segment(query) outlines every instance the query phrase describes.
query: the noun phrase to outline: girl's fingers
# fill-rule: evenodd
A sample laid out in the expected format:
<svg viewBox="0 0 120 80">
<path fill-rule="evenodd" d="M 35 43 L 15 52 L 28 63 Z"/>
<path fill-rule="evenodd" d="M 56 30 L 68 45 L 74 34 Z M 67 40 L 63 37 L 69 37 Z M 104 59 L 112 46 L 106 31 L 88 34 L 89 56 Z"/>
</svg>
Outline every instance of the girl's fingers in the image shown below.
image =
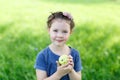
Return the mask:
<svg viewBox="0 0 120 80">
<path fill-rule="evenodd" d="M 73 58 L 70 54 L 69 57 L 68 55 L 69 59 L 73 59 Z"/>
<path fill-rule="evenodd" d="M 71 62 L 68 64 L 74 66 L 73 62 Z"/>
<path fill-rule="evenodd" d="M 70 54 L 69 57 L 69 62 L 73 62 L 73 58 Z"/>
<path fill-rule="evenodd" d="M 61 65 L 58 61 L 56 61 L 57 65 L 57 67 L 65 68 L 66 67 L 70 64 L 69 63 Z"/>
<path fill-rule="evenodd" d="M 73 59 L 69 59 L 69 62 L 73 62 Z"/>
<path fill-rule="evenodd" d="M 75 66 L 74 65 L 73 58 L 70 54 L 69 56 L 69 65 Z"/>
<path fill-rule="evenodd" d="M 56 61 L 57 65 L 58 68 L 60 65 L 58 61 Z"/>
<path fill-rule="evenodd" d="M 66 70 L 71 70 L 72 68 L 71 64 L 70 66 L 69 64 L 68 66 L 63 69 Z"/>
<path fill-rule="evenodd" d="M 61 65 L 62 68 L 64 68 L 68 66 L 70 64 L 69 63 Z"/>
<path fill-rule="evenodd" d="M 73 57 L 70 55 L 68 55 L 68 59 L 69 59 L 67 64 L 65 64 L 61 65 L 58 61 L 56 61 L 57 65 L 57 67 L 61 66 L 59 67 L 64 68 L 70 65 L 73 66 L 74 66 Z"/>
</svg>

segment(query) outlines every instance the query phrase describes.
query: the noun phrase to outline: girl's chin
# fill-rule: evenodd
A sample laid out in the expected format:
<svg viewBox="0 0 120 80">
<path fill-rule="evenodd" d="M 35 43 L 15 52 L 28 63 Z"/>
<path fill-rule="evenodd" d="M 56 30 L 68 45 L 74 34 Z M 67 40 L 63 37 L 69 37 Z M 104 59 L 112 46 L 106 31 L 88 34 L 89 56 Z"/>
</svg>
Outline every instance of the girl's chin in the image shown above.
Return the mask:
<svg viewBox="0 0 120 80">
<path fill-rule="evenodd" d="M 53 45 L 57 46 L 61 47 L 59 46 L 64 46 L 64 44 L 56 44 L 56 43 Z"/>
</svg>

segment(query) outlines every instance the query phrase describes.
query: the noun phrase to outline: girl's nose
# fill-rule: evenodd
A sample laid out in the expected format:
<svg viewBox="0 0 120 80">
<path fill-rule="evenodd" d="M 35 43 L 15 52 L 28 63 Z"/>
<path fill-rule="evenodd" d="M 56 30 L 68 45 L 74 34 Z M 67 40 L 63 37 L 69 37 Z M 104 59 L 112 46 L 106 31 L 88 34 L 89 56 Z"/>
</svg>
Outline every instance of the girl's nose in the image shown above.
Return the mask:
<svg viewBox="0 0 120 80">
<path fill-rule="evenodd" d="M 63 37 L 63 34 L 59 32 L 57 35 L 59 37 Z"/>
</svg>

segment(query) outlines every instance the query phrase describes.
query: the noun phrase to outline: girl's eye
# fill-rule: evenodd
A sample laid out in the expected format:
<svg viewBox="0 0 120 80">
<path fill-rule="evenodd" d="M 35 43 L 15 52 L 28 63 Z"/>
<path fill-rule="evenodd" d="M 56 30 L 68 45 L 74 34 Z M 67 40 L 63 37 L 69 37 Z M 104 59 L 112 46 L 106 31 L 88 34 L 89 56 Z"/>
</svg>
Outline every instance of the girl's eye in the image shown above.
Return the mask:
<svg viewBox="0 0 120 80">
<path fill-rule="evenodd" d="M 58 32 L 58 30 L 53 30 L 54 32 Z"/>
<path fill-rule="evenodd" d="M 63 31 L 63 33 L 68 33 L 68 31 Z"/>
</svg>

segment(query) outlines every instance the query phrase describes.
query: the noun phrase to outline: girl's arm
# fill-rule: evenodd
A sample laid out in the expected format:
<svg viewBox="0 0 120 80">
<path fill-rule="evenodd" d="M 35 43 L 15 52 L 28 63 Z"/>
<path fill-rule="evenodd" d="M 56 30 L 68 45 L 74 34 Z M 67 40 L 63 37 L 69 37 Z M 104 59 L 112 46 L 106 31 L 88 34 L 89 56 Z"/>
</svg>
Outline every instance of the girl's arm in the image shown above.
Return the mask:
<svg viewBox="0 0 120 80">
<path fill-rule="evenodd" d="M 69 74 L 70 80 L 82 80 L 81 75 L 81 71 L 77 72 L 73 69 L 72 70 Z"/>
<path fill-rule="evenodd" d="M 36 69 L 36 74 L 37 80 L 42 80 L 46 78 L 47 76 L 46 72 L 42 70 Z"/>
<path fill-rule="evenodd" d="M 73 67 L 74 65 L 72 56 L 70 55 L 69 57 L 70 65 L 72 68 L 69 74 L 70 80 L 82 80 L 81 77 L 81 71 L 77 72 L 73 69 Z"/>
<path fill-rule="evenodd" d="M 60 80 L 61 78 L 62 77 L 67 74 L 72 70 L 72 67 L 68 65 L 70 64 L 62 65 L 61 67 L 57 61 L 57 71 L 49 77 L 47 77 L 47 75 L 46 71 L 41 70 L 37 69 L 36 70 L 37 80 Z"/>
<path fill-rule="evenodd" d="M 36 72 L 37 80 L 60 80 L 60 76 L 57 75 L 57 73 L 55 73 L 49 77 L 47 77 L 46 71 L 36 69 Z"/>
</svg>

